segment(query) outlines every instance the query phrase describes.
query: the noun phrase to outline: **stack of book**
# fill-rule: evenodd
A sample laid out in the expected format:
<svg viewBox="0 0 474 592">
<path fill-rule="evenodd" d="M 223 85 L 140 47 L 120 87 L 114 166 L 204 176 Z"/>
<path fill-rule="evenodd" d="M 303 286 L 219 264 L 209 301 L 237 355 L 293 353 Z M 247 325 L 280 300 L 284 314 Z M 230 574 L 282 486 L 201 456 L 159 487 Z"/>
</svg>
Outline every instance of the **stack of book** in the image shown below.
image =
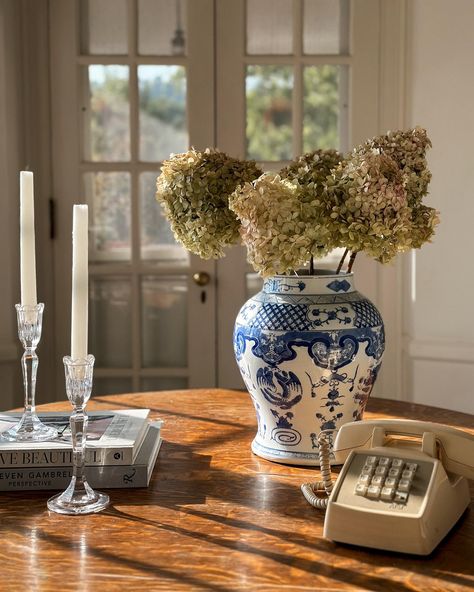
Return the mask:
<svg viewBox="0 0 474 592">
<path fill-rule="evenodd" d="M 121 411 L 95 411 L 88 412 L 89 419 L 87 433 L 86 464 L 86 476 L 92 488 L 122 488 L 147 487 L 149 483 L 162 441 L 160 433 L 161 421 L 148 422 L 149 409 Z M 59 438 L 50 442 L 28 443 L 0 442 L 0 491 L 66 489 L 72 477 L 72 449 L 68 413 L 49 412 L 38 415 L 45 423 L 53 426 L 59 431 Z M 17 422 L 22 414 L 4 413 L 0 415 L 0 433 L 8 429 Z"/>
</svg>

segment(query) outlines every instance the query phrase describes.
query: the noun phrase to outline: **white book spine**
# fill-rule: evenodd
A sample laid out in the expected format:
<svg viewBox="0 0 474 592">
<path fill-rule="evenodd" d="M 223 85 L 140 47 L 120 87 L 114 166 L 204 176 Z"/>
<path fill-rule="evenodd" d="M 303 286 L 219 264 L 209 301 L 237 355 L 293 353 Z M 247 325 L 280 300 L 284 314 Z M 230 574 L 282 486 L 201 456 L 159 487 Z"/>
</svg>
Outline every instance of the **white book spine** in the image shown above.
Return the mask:
<svg viewBox="0 0 474 592">
<path fill-rule="evenodd" d="M 0 491 L 8 492 L 19 491 L 55 490 L 66 489 L 72 477 L 72 467 L 27 467 L 15 469 L 0 469 Z M 86 476 L 89 483 L 93 488 L 130 488 L 147 487 L 158 452 L 158 448 L 151 467 L 144 464 L 138 465 L 92 466 L 86 467 Z"/>
<path fill-rule="evenodd" d="M 85 460 L 87 466 L 118 465 L 130 466 L 136 462 L 136 455 L 146 433 L 149 424 L 146 418 L 150 410 L 142 409 L 127 412 L 117 411 L 89 412 L 90 419 L 112 416 L 112 420 L 100 438 L 88 442 L 86 447 Z M 31 468 L 45 468 L 70 467 L 72 463 L 72 445 L 59 440 L 48 442 L 43 442 L 32 444 L 22 444 L 0 441 L 0 471 L 7 472 L 7 469 L 16 470 Z M 55 417 L 64 417 L 65 414 L 56 414 L 52 412 L 39 415 L 47 423 Z M 2 415 L 3 421 L 17 417 L 13 414 L 6 413 Z"/>
<path fill-rule="evenodd" d="M 72 467 L 57 467 L 53 468 L 41 467 L 29 468 L 9 469 L 0 471 L 0 491 L 11 491 L 60 490 L 67 488 L 72 476 Z M 147 466 L 132 466 L 118 465 L 103 467 L 88 467 L 86 471 L 88 481 L 93 488 L 147 487 Z"/>
</svg>

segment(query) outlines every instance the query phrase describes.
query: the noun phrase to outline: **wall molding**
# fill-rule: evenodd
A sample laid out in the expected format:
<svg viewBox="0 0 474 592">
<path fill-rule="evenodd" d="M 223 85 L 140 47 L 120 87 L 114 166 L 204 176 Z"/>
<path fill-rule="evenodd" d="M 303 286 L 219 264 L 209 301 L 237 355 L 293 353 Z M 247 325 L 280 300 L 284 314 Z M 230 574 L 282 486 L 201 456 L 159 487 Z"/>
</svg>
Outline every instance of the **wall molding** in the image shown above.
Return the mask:
<svg viewBox="0 0 474 592">
<path fill-rule="evenodd" d="M 404 346 L 405 351 L 410 359 L 421 360 L 428 360 L 474 364 L 474 343 L 465 343 L 456 341 L 436 339 L 421 340 L 417 339 L 407 339 Z"/>
</svg>

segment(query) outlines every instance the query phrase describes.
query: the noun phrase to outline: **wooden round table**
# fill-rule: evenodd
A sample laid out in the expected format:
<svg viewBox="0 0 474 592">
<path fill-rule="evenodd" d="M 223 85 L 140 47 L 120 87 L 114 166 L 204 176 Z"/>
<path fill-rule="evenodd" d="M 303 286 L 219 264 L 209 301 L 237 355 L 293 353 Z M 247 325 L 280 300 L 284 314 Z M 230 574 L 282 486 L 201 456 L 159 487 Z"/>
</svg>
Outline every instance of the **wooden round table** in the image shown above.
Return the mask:
<svg viewBox="0 0 474 592">
<path fill-rule="evenodd" d="M 249 592 L 348 590 L 377 590 L 388 592 L 468 590 L 474 588 L 474 522 L 472 510 L 468 510 L 450 534 L 430 556 L 422 558 L 337 544 L 322 538 L 324 514 L 308 505 L 300 491 L 300 483 L 317 478 L 317 470 L 274 464 L 253 455 L 249 448 L 257 426 L 249 396 L 243 392 L 215 389 L 205 389 L 107 396 L 91 400 L 88 409 L 151 408 L 151 418 L 164 418 L 163 444 L 149 489 L 109 490 L 112 506 L 101 514 L 73 517 L 51 514 L 45 509 L 50 492 L 2 494 L 0 509 L 2 536 L 0 550 L 2 562 L 0 589 L 11 592 L 73 590 L 81 591 L 164 590 L 168 591 L 203 590 L 218 592 L 244 591 Z M 371 399 L 366 418 L 399 417 L 441 422 L 457 427 L 473 428 L 473 416 L 402 402 Z M 70 404 L 64 402 L 41 406 L 43 410 L 68 410 Z"/>
</svg>

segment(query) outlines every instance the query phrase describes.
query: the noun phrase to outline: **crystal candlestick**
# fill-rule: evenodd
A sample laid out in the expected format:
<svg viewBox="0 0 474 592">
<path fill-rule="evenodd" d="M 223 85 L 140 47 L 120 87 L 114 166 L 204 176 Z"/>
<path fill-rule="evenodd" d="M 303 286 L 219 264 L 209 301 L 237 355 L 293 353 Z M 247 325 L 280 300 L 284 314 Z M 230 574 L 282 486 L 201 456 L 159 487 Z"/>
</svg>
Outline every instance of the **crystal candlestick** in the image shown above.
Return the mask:
<svg viewBox="0 0 474 592">
<path fill-rule="evenodd" d="M 73 467 L 73 475 L 67 490 L 49 499 L 47 505 L 49 510 L 64 514 L 86 514 L 98 512 L 107 507 L 109 503 L 109 495 L 94 491 L 88 483 L 85 474 L 85 460 L 88 418 L 85 409 L 87 403 L 91 395 L 93 374 L 94 356 L 89 355 L 84 359 L 73 359 L 67 356 L 63 358 L 65 368 L 66 386 L 67 395 L 73 407 L 73 412 L 70 418 L 70 424 L 72 439 Z"/>
<path fill-rule="evenodd" d="M 21 360 L 24 386 L 25 400 L 23 416 L 16 425 L 1 434 L 3 440 L 22 442 L 35 442 L 51 440 L 57 438 L 58 434 L 56 429 L 42 423 L 36 414 L 35 405 L 35 394 L 38 363 L 38 357 L 36 353 L 36 348 L 40 340 L 42 328 L 42 319 L 44 307 L 43 302 L 35 305 L 16 305 L 19 338 L 25 350 Z"/>
</svg>

